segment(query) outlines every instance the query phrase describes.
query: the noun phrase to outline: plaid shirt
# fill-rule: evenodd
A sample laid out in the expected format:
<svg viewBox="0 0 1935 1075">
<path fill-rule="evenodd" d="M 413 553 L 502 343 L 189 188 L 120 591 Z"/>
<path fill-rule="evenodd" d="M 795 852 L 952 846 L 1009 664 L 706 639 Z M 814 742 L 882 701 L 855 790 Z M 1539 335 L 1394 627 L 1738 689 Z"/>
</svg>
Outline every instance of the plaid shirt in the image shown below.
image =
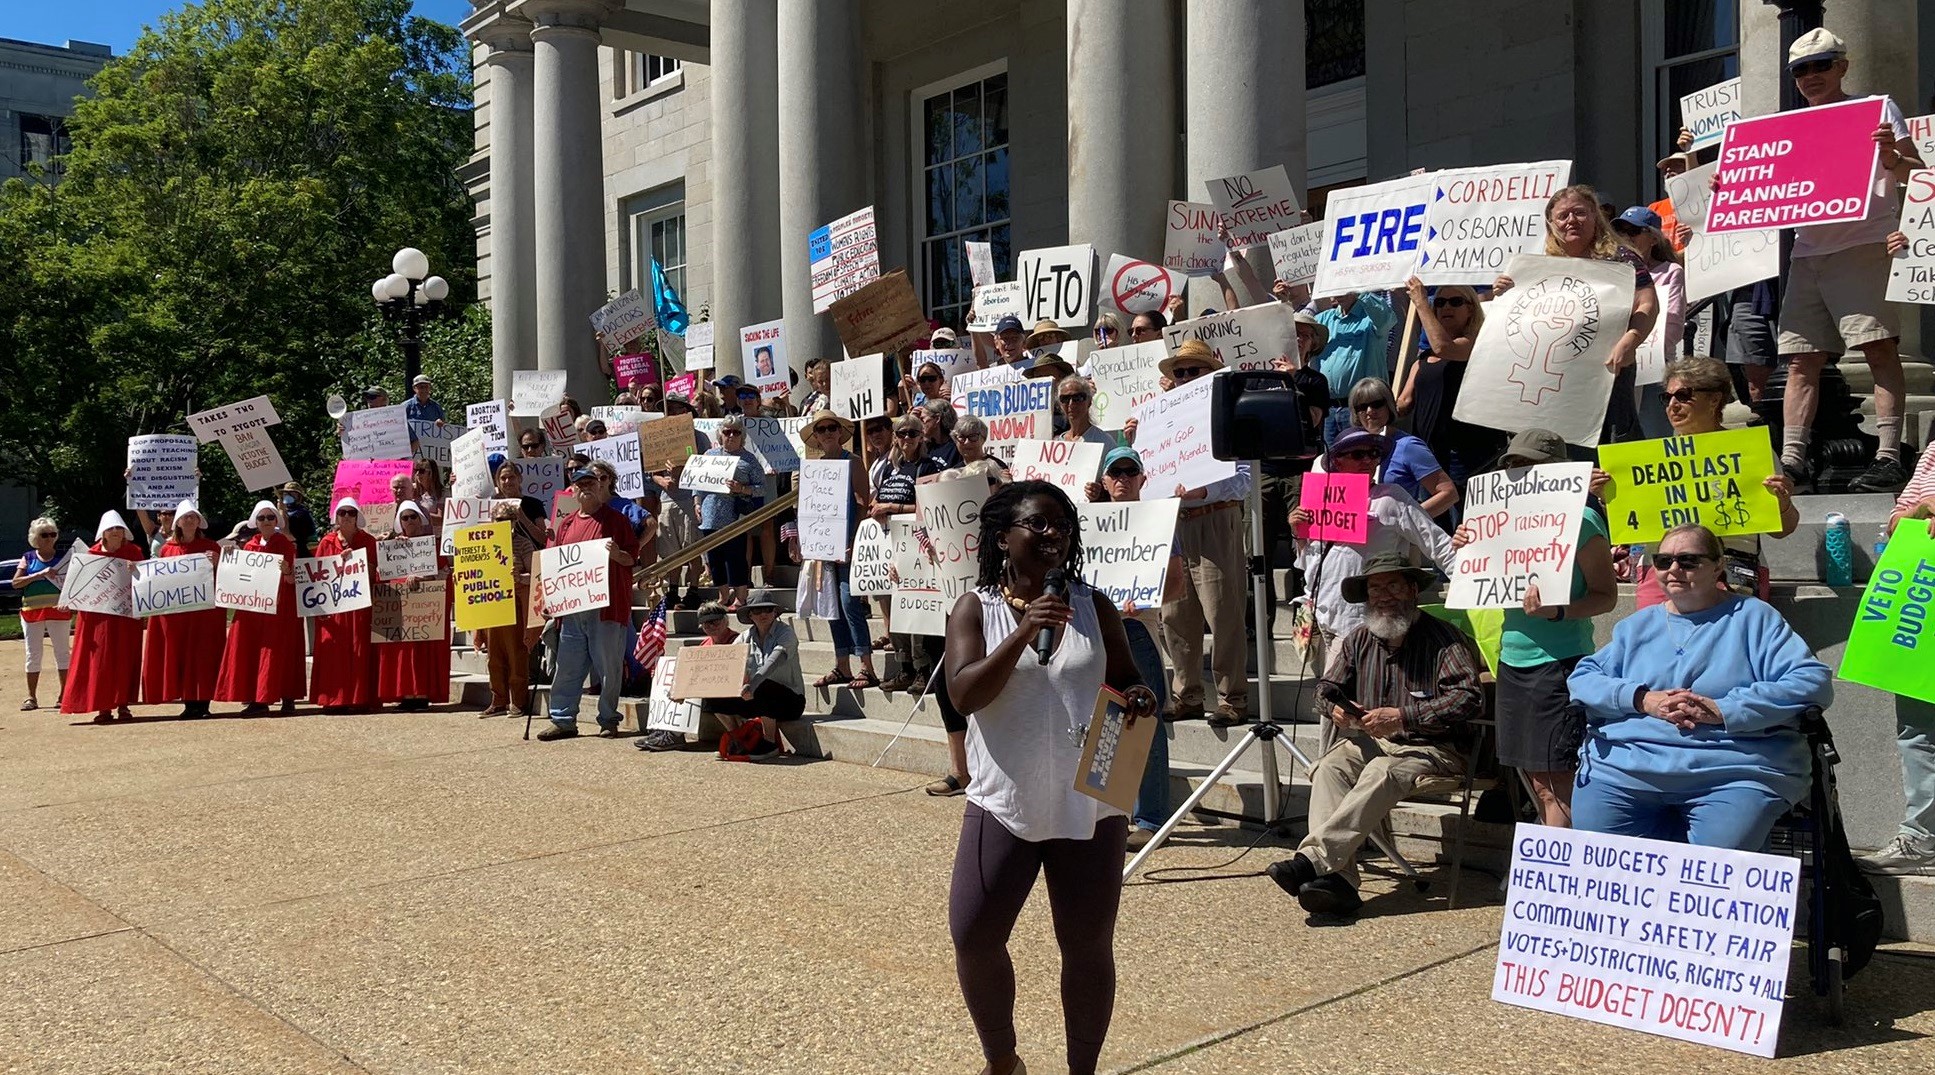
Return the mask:
<svg viewBox="0 0 1935 1075">
<path fill-rule="evenodd" d="M 1395 648 L 1359 625 L 1337 641 L 1323 680 L 1368 709 L 1395 707 L 1403 716 L 1405 731 L 1392 739 L 1396 742 L 1441 742 L 1465 736 L 1464 721 L 1483 715 L 1485 702 L 1481 686 L 1479 658 L 1472 643 L 1457 628 L 1422 613 Z M 1329 706 L 1320 702 L 1320 716 L 1327 719 Z"/>
</svg>

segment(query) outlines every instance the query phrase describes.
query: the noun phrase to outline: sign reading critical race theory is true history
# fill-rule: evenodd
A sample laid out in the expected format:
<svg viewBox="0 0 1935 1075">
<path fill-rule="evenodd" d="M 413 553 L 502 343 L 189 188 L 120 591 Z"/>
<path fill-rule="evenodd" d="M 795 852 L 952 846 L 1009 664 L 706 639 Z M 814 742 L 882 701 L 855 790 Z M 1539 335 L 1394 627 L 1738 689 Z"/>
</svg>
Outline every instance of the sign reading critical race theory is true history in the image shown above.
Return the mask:
<svg viewBox="0 0 1935 1075">
<path fill-rule="evenodd" d="M 1935 545 L 1926 519 L 1904 518 L 1899 522 L 1871 576 L 1854 619 L 1839 675 L 1843 679 L 1929 702 L 1935 702 L 1935 641 L 1929 631 L 1929 618 L 1935 602 Z M 1923 641 L 1931 641 L 1931 649 L 1920 648 Z"/>
<path fill-rule="evenodd" d="M 1560 607 L 1570 603 L 1573 566 L 1576 558 L 1580 523 L 1593 465 L 1582 462 L 1553 464 L 1476 474 L 1468 480 L 1464 524 L 1472 539 L 1459 550 L 1444 604 L 1451 609 L 1520 609 L 1529 584 L 1539 583 L 1541 604 Z"/>
<path fill-rule="evenodd" d="M 1778 532 L 1781 528 L 1778 498 L 1762 482 L 1775 473 L 1771 440 L 1764 428 L 1753 427 L 1698 435 L 1605 445 L 1599 448 L 1600 467 L 1613 476 L 1602 494 L 1606 504 L 1611 539 L 1614 544 L 1653 543 L 1676 526 L 1700 524 L 1720 535 Z"/>
</svg>

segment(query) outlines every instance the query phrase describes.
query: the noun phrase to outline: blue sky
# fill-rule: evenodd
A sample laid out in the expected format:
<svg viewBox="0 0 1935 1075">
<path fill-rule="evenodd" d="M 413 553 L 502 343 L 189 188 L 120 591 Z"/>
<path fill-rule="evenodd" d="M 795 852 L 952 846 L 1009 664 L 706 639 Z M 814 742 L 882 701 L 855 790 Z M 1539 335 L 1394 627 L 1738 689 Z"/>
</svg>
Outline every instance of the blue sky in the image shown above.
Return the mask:
<svg viewBox="0 0 1935 1075">
<path fill-rule="evenodd" d="M 57 45 L 71 39 L 108 44 L 118 56 L 127 52 L 144 27 L 155 22 L 161 14 L 183 6 L 184 0 L 4 0 L 0 5 L 6 9 L 0 17 L 0 37 Z M 468 0 L 415 0 L 415 13 L 455 25 L 473 9 Z"/>
</svg>

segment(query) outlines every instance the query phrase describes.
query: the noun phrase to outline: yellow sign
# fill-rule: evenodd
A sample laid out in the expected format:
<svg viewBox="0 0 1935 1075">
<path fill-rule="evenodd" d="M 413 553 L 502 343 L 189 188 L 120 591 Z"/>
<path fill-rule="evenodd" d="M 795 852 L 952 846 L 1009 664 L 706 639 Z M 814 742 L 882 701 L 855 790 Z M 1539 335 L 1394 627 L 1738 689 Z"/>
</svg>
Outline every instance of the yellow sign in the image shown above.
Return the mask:
<svg viewBox="0 0 1935 1075">
<path fill-rule="evenodd" d="M 1600 446 L 1599 466 L 1613 477 L 1602 491 L 1614 544 L 1655 542 L 1668 531 L 1681 525 L 1700 524 L 1722 536 L 1777 532 L 1781 525 L 1778 499 L 1762 482 L 1776 472 L 1771 440 L 1763 427 Z"/>
<path fill-rule="evenodd" d="M 453 562 L 452 581 L 456 588 L 454 613 L 457 628 L 468 632 L 517 623 L 516 586 L 512 559 L 511 522 L 497 522 L 460 528 L 453 532 Z"/>
</svg>

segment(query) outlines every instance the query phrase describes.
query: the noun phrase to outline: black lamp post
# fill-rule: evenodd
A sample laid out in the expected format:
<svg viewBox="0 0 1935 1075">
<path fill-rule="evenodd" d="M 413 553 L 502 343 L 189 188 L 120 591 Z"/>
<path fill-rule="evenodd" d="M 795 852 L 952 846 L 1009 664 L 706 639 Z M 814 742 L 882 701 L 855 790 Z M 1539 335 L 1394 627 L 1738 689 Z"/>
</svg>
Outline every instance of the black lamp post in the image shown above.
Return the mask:
<svg viewBox="0 0 1935 1075">
<path fill-rule="evenodd" d="M 387 320 L 402 323 L 401 344 L 405 359 L 404 394 L 408 394 L 410 384 L 421 371 L 421 325 L 425 313 L 434 313 L 448 294 L 448 282 L 440 276 L 430 276 L 428 258 L 417 248 L 405 248 L 394 254 L 391 274 L 374 282 L 371 288 L 372 297 Z"/>
</svg>

